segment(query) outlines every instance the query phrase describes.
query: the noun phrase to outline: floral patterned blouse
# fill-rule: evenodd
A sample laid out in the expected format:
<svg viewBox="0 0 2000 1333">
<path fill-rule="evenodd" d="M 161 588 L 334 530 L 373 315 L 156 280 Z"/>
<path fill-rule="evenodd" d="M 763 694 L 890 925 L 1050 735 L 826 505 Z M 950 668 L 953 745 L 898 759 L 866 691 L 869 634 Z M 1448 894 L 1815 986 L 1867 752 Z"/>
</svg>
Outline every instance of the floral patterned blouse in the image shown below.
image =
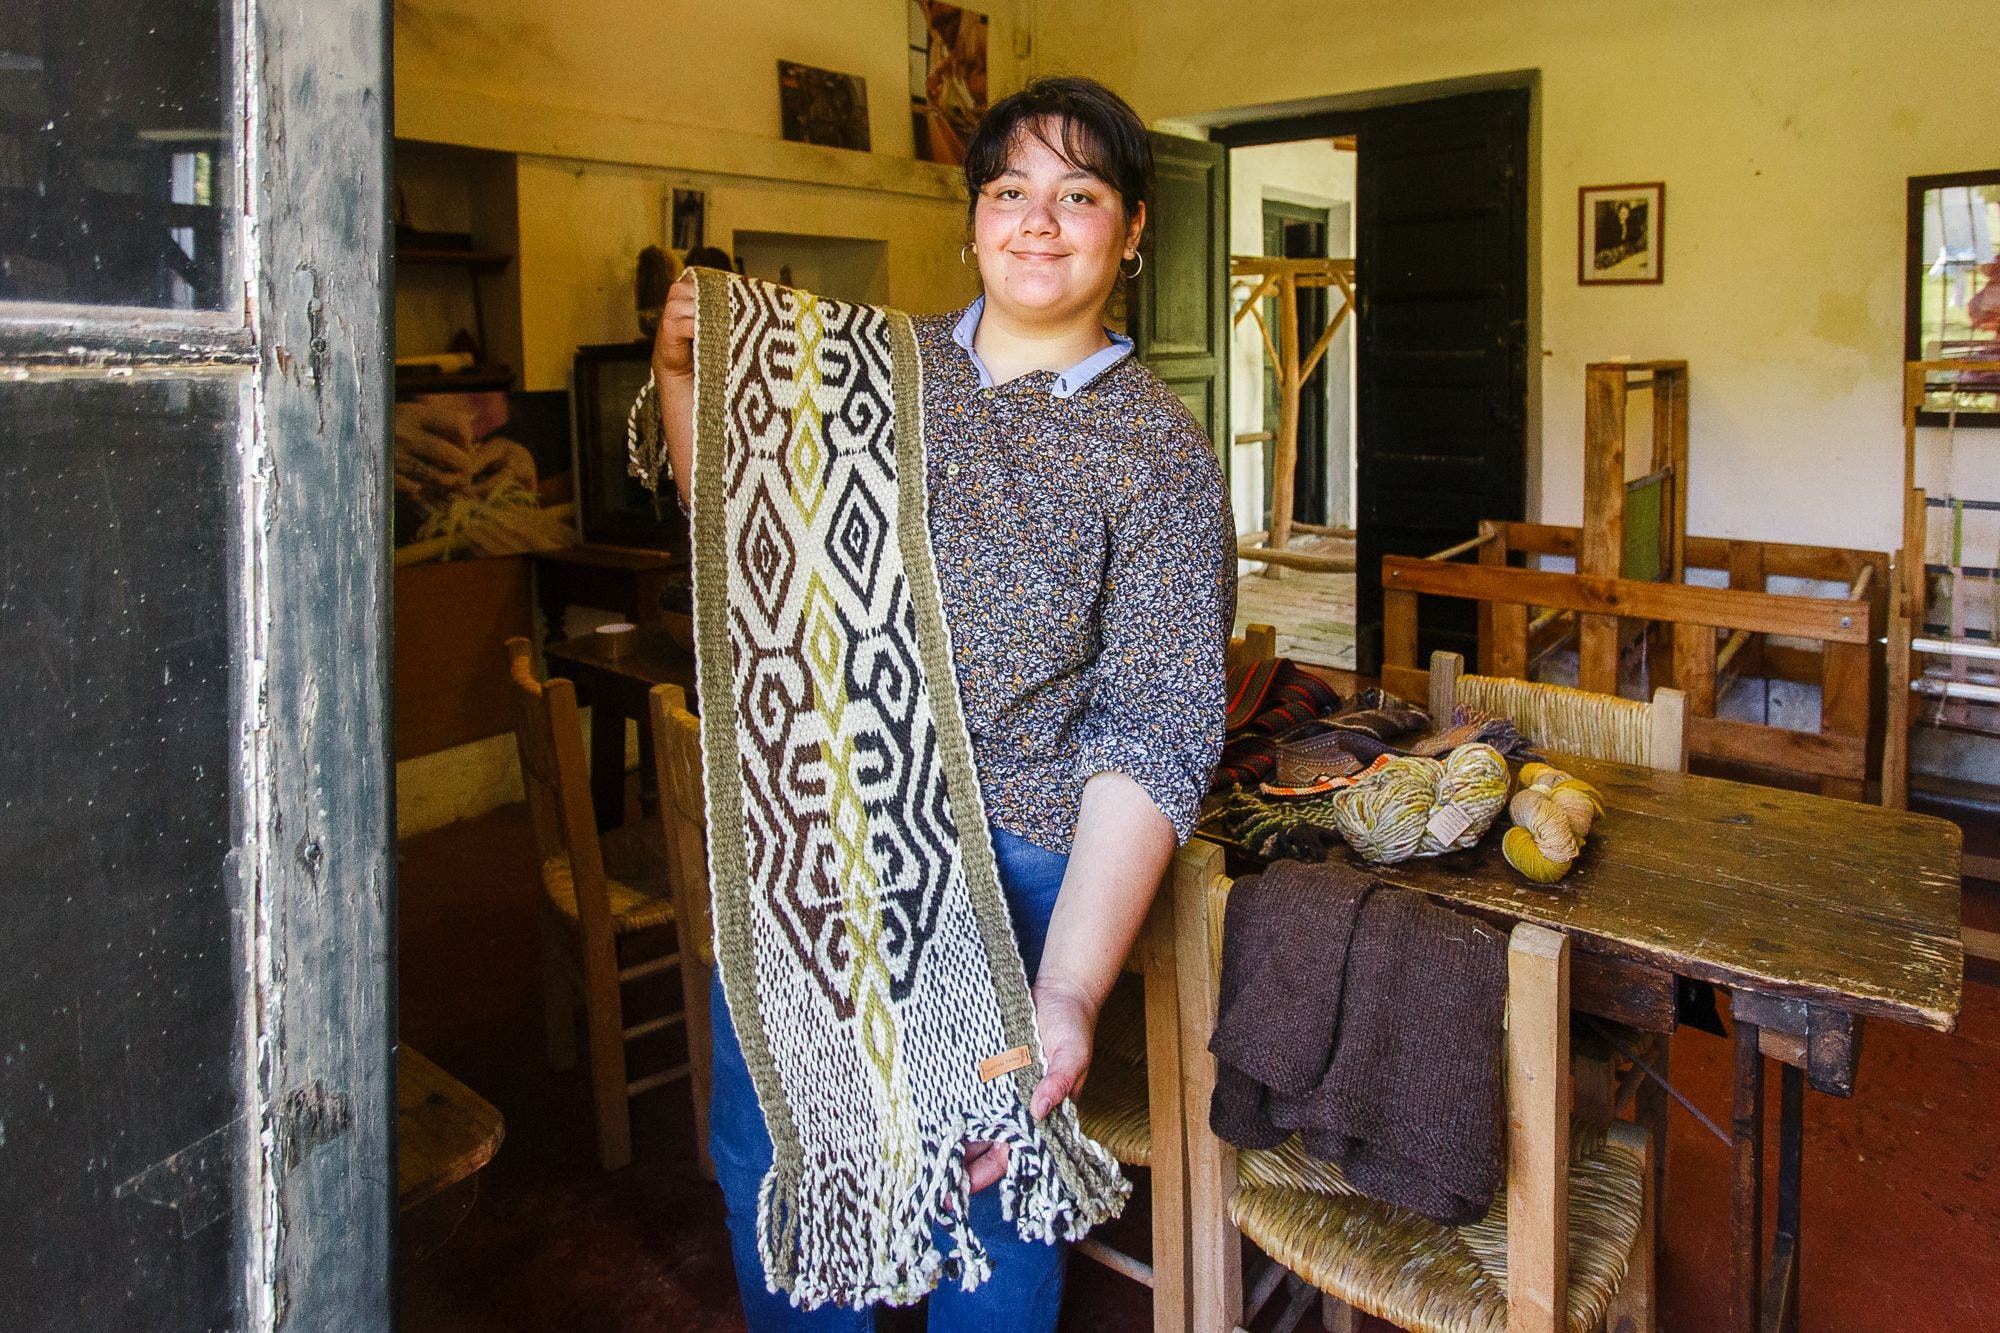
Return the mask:
<svg viewBox="0 0 2000 1333">
<path fill-rule="evenodd" d="M 1168 387 L 1135 359 L 1124 339 L 1061 374 L 1037 370 L 995 387 L 970 346 L 982 304 L 963 312 L 915 319 L 922 364 L 931 536 L 984 800 L 996 825 L 1053 851 L 1071 847 L 1084 782 L 1099 772 L 1119 770 L 1135 780 L 1185 839 L 1223 742 L 1226 646 L 1235 611 L 1235 537 L 1220 468 L 1204 431 Z"/>
</svg>

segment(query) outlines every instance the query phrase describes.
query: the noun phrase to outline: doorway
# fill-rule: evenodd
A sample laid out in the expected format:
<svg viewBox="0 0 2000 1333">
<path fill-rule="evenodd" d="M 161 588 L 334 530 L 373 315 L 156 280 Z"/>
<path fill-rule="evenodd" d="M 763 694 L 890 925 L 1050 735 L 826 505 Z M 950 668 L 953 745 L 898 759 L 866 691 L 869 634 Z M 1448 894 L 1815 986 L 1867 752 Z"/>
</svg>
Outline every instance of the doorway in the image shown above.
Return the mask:
<svg viewBox="0 0 2000 1333">
<path fill-rule="evenodd" d="M 1355 146 L 1354 253 L 1359 300 L 1355 358 L 1354 526 L 1357 531 L 1354 594 L 1355 667 L 1372 674 L 1381 663 L 1381 556 L 1428 554 L 1474 534 L 1480 519 L 1520 519 L 1526 508 L 1530 88 L 1523 86 L 1271 118 L 1257 117 L 1212 125 L 1209 139 L 1233 150 L 1350 136 Z M 1423 651 L 1477 652 L 1474 610 L 1468 603 L 1442 602 L 1422 607 Z M 1310 474 L 1301 459 L 1301 505 Z"/>
<path fill-rule="evenodd" d="M 1334 457 L 1336 443 L 1329 432 L 1332 405 L 1329 395 L 1330 368 L 1336 354 L 1329 353 L 1305 380 L 1300 397 L 1297 479 L 1293 519 L 1312 524 L 1330 523 L 1328 493 L 1336 465 L 1345 463 L 1347 440 L 1338 440 L 1339 460 Z M 1352 209 L 1345 203 L 1316 207 L 1267 196 L 1262 200 L 1263 255 L 1290 258 L 1336 258 L 1329 246 L 1334 208 Z M 1325 288 L 1304 288 L 1296 293 L 1299 336 L 1302 347 L 1315 345 L 1328 323 L 1328 300 Z M 1263 421 L 1268 424 L 1278 419 L 1280 394 L 1277 375 L 1267 359 L 1263 377 Z M 1262 527 L 1269 530 L 1275 441 L 1263 442 L 1265 479 Z M 1277 328 L 1276 297 L 1267 299 L 1266 327 Z M 1344 242 L 1347 228 L 1340 229 Z"/>
</svg>

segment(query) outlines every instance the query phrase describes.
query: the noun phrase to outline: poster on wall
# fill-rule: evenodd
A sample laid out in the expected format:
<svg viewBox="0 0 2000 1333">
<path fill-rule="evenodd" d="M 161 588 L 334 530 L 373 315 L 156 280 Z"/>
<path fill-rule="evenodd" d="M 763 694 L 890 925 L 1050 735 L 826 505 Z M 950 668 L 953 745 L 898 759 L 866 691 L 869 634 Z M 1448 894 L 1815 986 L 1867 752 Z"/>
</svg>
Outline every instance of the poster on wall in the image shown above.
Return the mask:
<svg viewBox="0 0 2000 1333">
<path fill-rule="evenodd" d="M 865 78 L 780 60 L 778 64 L 782 135 L 786 140 L 865 151 L 871 147 Z"/>
<path fill-rule="evenodd" d="M 1578 281 L 1584 285 L 1655 284 L 1663 282 L 1664 183 L 1652 182 L 1586 187 L 1579 190 Z"/>
<path fill-rule="evenodd" d="M 1928 371 L 1919 424 L 2000 426 L 2000 169 L 1911 178 L 1909 182 L 1906 263 L 1906 359 L 1982 363 L 1974 369 Z"/>
<path fill-rule="evenodd" d="M 908 0 L 910 82 L 915 152 L 917 159 L 962 166 L 968 140 L 987 108 L 987 68 L 988 16 L 939 0 Z"/>
</svg>

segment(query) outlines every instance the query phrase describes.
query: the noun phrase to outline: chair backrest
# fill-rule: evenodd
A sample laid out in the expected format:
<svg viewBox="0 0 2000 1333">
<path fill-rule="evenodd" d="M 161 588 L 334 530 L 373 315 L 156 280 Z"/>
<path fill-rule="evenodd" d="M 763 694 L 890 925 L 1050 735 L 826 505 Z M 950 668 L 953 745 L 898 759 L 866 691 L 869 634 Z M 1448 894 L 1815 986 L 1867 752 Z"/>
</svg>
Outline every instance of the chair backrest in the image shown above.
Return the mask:
<svg viewBox="0 0 2000 1333">
<path fill-rule="evenodd" d="M 611 918 L 584 748 L 582 723 L 572 683 L 562 678 L 540 681 L 535 672 L 531 641 L 516 635 L 505 642 L 515 702 L 515 732 L 525 795 L 529 804 L 538 860 L 545 876 L 553 863 L 567 870 L 573 885 L 581 927 L 593 938 L 611 938 Z"/>
<path fill-rule="evenodd" d="M 1458 653 L 1434 652 L 1429 675 L 1429 708 L 1437 725 L 1445 725 L 1452 707 L 1460 703 L 1511 719 L 1536 746 L 1583 757 L 1674 771 L 1686 771 L 1686 703 L 1681 690 L 1657 688 L 1650 703 L 1558 685 L 1466 674 Z"/>
<path fill-rule="evenodd" d="M 1509 1329 L 1566 1327 L 1570 1097 L 1569 940 L 1561 933 L 1529 923 L 1515 925 L 1509 941 L 1505 1060 L 1507 1222 Z M 1234 1327 L 1242 1308 L 1240 1251 L 1227 1206 L 1238 1184 L 1235 1151 L 1208 1128 L 1216 1065 L 1206 1046 L 1217 1020 L 1224 916 L 1233 881 L 1224 874 L 1221 848 L 1195 839 L 1180 851 L 1169 871 L 1168 890 L 1173 896 L 1176 948 L 1173 955 L 1182 1019 L 1183 1114 L 1189 1219 L 1190 1308 L 1193 1328 Z"/>
<path fill-rule="evenodd" d="M 658 790 L 675 910 L 684 953 L 691 945 L 704 966 L 713 966 L 713 930 L 705 845 L 706 813 L 699 720 L 687 708 L 685 693 L 679 685 L 661 684 L 652 688 L 649 699 Z"/>
<path fill-rule="evenodd" d="M 1227 669 L 1232 672 L 1241 664 L 1267 660 L 1276 657 L 1276 633 L 1272 626 L 1265 624 L 1250 624 L 1245 626 L 1244 636 L 1230 639 L 1226 660 Z"/>
</svg>

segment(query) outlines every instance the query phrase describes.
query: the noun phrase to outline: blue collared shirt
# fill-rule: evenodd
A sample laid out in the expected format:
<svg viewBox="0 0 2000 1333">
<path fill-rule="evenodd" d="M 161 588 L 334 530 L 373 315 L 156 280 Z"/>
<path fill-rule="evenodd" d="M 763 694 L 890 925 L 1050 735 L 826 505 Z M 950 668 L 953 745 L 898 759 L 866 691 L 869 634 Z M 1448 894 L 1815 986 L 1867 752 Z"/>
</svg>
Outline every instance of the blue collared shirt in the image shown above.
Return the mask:
<svg viewBox="0 0 2000 1333">
<path fill-rule="evenodd" d="M 1111 344 L 1054 376 L 1050 391 L 1054 398 L 1067 398 L 1083 389 L 1132 353 L 1134 347 L 1133 340 L 1106 328 Z M 965 350 L 978 375 L 981 388 L 994 388 L 996 382 L 974 348 L 974 338 L 984 311 L 984 295 L 974 300 L 957 322 L 952 335 L 954 341 Z"/>
</svg>

